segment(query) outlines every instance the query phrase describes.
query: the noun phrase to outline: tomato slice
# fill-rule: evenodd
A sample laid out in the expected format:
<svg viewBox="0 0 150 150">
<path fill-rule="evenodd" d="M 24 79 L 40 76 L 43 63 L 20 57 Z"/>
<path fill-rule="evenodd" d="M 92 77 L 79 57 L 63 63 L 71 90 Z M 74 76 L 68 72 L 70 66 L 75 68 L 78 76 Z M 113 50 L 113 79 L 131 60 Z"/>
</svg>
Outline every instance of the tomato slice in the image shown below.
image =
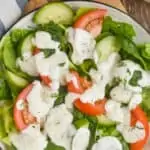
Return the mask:
<svg viewBox="0 0 150 150">
<path fill-rule="evenodd" d="M 80 81 L 80 77 L 78 73 L 79 72 L 73 71 L 71 71 L 71 73 L 73 76 L 76 83 L 76 86 L 75 84 L 72 80 L 67 83 L 67 87 L 69 92 L 71 92 L 81 94 L 84 92 L 84 88 L 82 86 Z"/>
<path fill-rule="evenodd" d="M 36 49 L 35 47 L 32 53 L 33 56 L 39 53 L 40 53 L 40 49 L 36 47 Z"/>
<path fill-rule="evenodd" d="M 94 103 L 96 104 L 87 103 L 83 103 L 79 100 L 81 99 L 76 99 L 78 100 L 75 100 L 74 104 L 76 108 L 80 110 L 81 112 L 86 114 L 89 115 L 93 116 L 100 115 L 105 113 L 105 107 L 106 99 L 100 100 L 96 102 Z"/>
<path fill-rule="evenodd" d="M 101 32 L 103 19 L 107 12 L 107 10 L 105 9 L 95 9 L 97 10 L 92 10 L 85 14 L 80 17 L 79 18 L 75 23 L 74 26 L 74 28 L 79 28 L 84 29 L 88 31 L 95 37 L 97 37 L 100 33 Z"/>
<path fill-rule="evenodd" d="M 14 106 L 13 115 L 16 128 L 21 131 L 21 130 L 25 129 L 28 125 L 28 122 L 27 124 L 26 120 L 32 122 L 30 123 L 36 122 L 36 120 L 28 111 L 26 105 L 27 105 L 26 98 L 29 93 L 32 89 L 33 88 L 33 84 L 28 85 L 22 92 L 21 92 L 17 98 Z M 17 103 L 21 100 L 23 100 L 25 106 L 24 109 L 20 110 L 21 109 L 18 109 Z"/>
<path fill-rule="evenodd" d="M 131 126 L 134 126 L 136 122 L 136 121 L 140 121 L 143 125 L 145 130 L 145 137 L 144 139 L 132 144 L 130 144 L 130 149 L 133 150 L 141 150 L 145 147 L 144 146 L 147 142 L 149 135 L 149 126 L 147 117 L 143 110 L 138 106 L 133 110 L 132 109 L 131 116 Z"/>
<path fill-rule="evenodd" d="M 86 80 L 88 79 L 84 77 L 80 77 L 80 83 L 84 89 L 85 90 L 92 86 L 92 82 L 88 80 Z"/>
<path fill-rule="evenodd" d="M 71 73 L 73 76 L 76 83 L 76 85 L 72 80 L 67 83 L 68 91 L 71 92 L 81 94 L 87 89 L 92 86 L 92 82 L 87 80 L 85 77 L 81 77 L 78 73 L 79 72 L 73 71 L 71 71 Z"/>
<path fill-rule="evenodd" d="M 48 76 L 40 75 L 40 77 L 42 81 L 45 85 L 50 86 L 51 81 L 52 82 L 50 78 Z"/>
</svg>

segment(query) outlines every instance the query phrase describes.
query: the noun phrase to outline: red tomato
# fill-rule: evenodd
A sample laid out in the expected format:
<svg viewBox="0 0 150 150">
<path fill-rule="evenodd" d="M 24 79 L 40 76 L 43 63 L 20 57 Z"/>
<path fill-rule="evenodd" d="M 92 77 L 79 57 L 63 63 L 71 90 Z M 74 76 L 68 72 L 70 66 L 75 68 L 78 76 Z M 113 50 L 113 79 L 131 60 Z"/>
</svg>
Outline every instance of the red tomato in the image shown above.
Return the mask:
<svg viewBox="0 0 150 150">
<path fill-rule="evenodd" d="M 80 83 L 84 89 L 85 90 L 92 86 L 92 82 L 88 80 L 84 77 L 80 77 Z"/>
<path fill-rule="evenodd" d="M 92 10 L 85 14 L 80 17 L 79 18 L 75 23 L 74 26 L 74 28 L 79 28 L 84 29 L 90 32 L 95 37 L 97 37 L 100 33 L 101 32 L 103 19 L 107 12 L 107 10 L 105 9 L 95 9 L 97 10 Z"/>
<path fill-rule="evenodd" d="M 40 53 L 40 49 L 39 48 L 35 48 L 32 53 L 32 55 L 36 55 L 36 54 Z"/>
<path fill-rule="evenodd" d="M 93 116 L 100 115 L 105 113 L 105 107 L 106 99 L 97 101 L 95 104 L 85 103 L 83 103 L 79 100 L 81 99 L 76 99 L 78 100 L 75 100 L 74 104 L 76 108 L 80 110 L 81 112 L 86 114 L 89 115 Z"/>
<path fill-rule="evenodd" d="M 50 78 L 47 76 L 41 75 L 40 77 L 44 84 L 48 86 L 50 86 L 51 81 L 52 82 Z"/>
<path fill-rule="evenodd" d="M 140 121 L 144 126 L 145 132 L 145 137 L 144 139 L 132 144 L 130 144 L 130 149 L 133 150 L 142 150 L 148 139 L 149 135 L 149 127 L 148 120 L 145 113 L 144 112 L 138 105 L 133 111 L 132 109 L 131 116 L 131 121 L 132 119 L 131 125 L 134 126 L 136 122 L 136 121 Z"/>
<path fill-rule="evenodd" d="M 22 130 L 26 128 L 30 123 L 35 123 L 36 121 L 36 120 L 28 111 L 26 99 L 27 96 L 32 89 L 33 85 L 31 84 L 27 86 L 19 95 L 16 100 L 14 107 L 13 114 L 14 120 L 16 127 L 18 130 Z M 23 110 L 19 110 L 17 107 L 17 103 L 19 100 L 23 100 L 24 102 L 25 108 Z"/>
<path fill-rule="evenodd" d="M 78 73 L 79 72 L 73 71 L 71 71 L 71 73 L 74 77 L 74 78 L 76 81 L 77 85 L 74 85 L 73 81 L 69 81 L 67 84 L 68 91 L 71 92 L 82 94 L 84 92 L 84 88 L 82 86 L 80 81 L 80 77 Z"/>
</svg>

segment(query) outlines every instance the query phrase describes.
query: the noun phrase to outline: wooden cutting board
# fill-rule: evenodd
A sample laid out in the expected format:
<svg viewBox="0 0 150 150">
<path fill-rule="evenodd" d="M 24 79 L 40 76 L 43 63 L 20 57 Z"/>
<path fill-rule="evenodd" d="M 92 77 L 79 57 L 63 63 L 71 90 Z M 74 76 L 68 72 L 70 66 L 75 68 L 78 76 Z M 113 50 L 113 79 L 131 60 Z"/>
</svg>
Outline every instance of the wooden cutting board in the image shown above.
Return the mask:
<svg viewBox="0 0 150 150">
<path fill-rule="evenodd" d="M 25 7 L 24 13 L 25 12 L 26 13 L 31 11 L 34 10 L 34 9 L 39 7 L 43 5 L 49 1 L 51 0 L 29 0 L 29 1 Z M 120 0 L 96 0 L 94 1 L 105 3 L 109 5 L 111 5 L 124 11 L 126 11 L 122 4 Z"/>
</svg>

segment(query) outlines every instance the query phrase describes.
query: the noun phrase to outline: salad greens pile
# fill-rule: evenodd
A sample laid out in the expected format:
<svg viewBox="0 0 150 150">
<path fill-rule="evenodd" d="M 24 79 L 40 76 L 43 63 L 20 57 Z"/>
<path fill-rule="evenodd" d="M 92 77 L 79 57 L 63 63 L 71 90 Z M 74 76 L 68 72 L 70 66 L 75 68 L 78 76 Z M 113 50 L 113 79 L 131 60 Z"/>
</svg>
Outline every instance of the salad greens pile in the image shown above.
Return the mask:
<svg viewBox="0 0 150 150">
<path fill-rule="evenodd" d="M 82 64 L 77 64 L 72 61 L 72 55 L 74 50 L 72 45 L 67 39 L 67 33 L 68 27 L 72 27 L 73 23 L 77 21 L 80 17 L 91 11 L 97 10 L 93 8 L 80 8 L 75 12 L 68 15 L 68 20 L 67 24 L 63 23 L 65 21 L 62 17 L 55 19 L 55 12 L 53 18 L 47 22 L 41 23 L 39 18 L 43 15 L 38 13 L 34 16 L 33 21 L 37 24 L 35 27 L 31 27 L 27 29 L 13 29 L 1 40 L 0 53 L 0 122 L 0 140 L 7 145 L 8 149 L 12 150 L 15 149 L 12 144 L 9 138 L 11 133 L 17 132 L 17 127 L 16 129 L 13 113 L 14 106 L 16 102 L 17 97 L 21 91 L 31 83 L 36 80 L 40 80 L 40 76 L 33 76 L 23 71 L 17 63 L 19 57 L 22 61 L 24 59 L 23 52 L 31 48 L 32 50 L 36 48 L 31 45 L 31 37 L 35 36 L 36 32 L 41 31 L 48 32 L 51 36 L 53 40 L 60 43 L 59 48 L 61 52 L 65 52 L 68 58 L 69 62 L 69 68 L 79 73 L 80 76 L 85 78 L 91 81 L 90 70 L 98 70 L 96 62 L 92 59 L 85 59 Z M 138 64 L 146 71 L 150 71 L 150 43 L 145 43 L 141 45 L 136 44 L 134 41 L 136 34 L 134 29 L 132 25 L 125 23 L 113 20 L 109 15 L 103 18 L 102 30 L 99 36 L 95 37 L 96 45 L 96 50 L 98 54 L 99 59 L 99 63 L 100 63 L 108 59 L 109 55 L 113 52 L 117 52 L 121 56 L 121 60 L 130 60 Z M 72 111 L 73 119 L 73 124 L 77 130 L 83 127 L 88 128 L 91 134 L 89 141 L 88 148 L 86 149 L 91 150 L 93 145 L 101 138 L 107 136 L 112 136 L 117 138 L 121 143 L 124 150 L 130 150 L 129 144 L 124 138 L 120 132 L 116 128 L 116 123 L 103 115 L 95 116 L 91 116 L 84 113 L 80 111 L 74 106 Z M 142 101 L 140 105 L 146 114 L 150 122 L 150 86 L 142 88 Z M 68 94 L 68 90 L 66 85 L 61 85 L 59 88 L 58 93 L 53 95 L 53 98 L 56 98 L 54 105 L 56 107 L 65 102 L 65 98 Z M 110 93 L 114 87 L 116 87 L 120 84 L 121 78 L 114 77 L 112 81 L 106 86 L 105 91 L 105 97 L 110 100 Z M 129 82 L 130 85 L 134 87 L 138 86 L 139 82 L 142 78 L 142 72 L 139 70 L 135 70 Z M 62 146 L 57 145 L 49 139 L 48 144 L 45 150 L 64 150 L 66 149 Z M 49 58 L 51 56 L 56 53 L 56 49 L 41 48 L 40 51 L 44 53 L 45 58 Z M 121 61 L 119 66 L 123 65 Z M 62 66 L 65 64 L 61 63 L 60 66 Z M 52 3 L 52 7 L 56 3 Z M 57 4 L 61 6 L 61 2 Z M 104 49 L 107 48 L 107 51 Z M 69 9 L 71 9 L 68 5 Z"/>
</svg>

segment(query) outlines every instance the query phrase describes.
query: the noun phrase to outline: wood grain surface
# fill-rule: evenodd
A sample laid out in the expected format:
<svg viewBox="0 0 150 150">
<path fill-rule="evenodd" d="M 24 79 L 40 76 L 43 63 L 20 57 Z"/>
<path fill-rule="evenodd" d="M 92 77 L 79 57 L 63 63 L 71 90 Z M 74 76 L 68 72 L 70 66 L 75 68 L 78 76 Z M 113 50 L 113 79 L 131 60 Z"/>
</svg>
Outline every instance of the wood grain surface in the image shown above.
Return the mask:
<svg viewBox="0 0 150 150">
<path fill-rule="evenodd" d="M 148 1 L 150 2 L 150 0 L 94 0 L 96 1 L 105 3 L 113 6 L 127 12 L 130 15 L 136 20 L 149 32 L 150 32 L 150 3 L 148 3 Z M 51 0 L 29 0 L 29 1 L 25 7 L 24 12 L 25 13 L 27 13 L 41 6 L 49 1 L 53 1 Z M 52 0 L 54 1 L 56 0 Z"/>
<path fill-rule="evenodd" d="M 136 20 L 141 24 L 150 32 L 150 2 L 149 4 L 150 0 L 144 0 L 146 1 L 142 0 L 121 0 L 121 1 L 125 7 L 128 13 Z"/>
</svg>

